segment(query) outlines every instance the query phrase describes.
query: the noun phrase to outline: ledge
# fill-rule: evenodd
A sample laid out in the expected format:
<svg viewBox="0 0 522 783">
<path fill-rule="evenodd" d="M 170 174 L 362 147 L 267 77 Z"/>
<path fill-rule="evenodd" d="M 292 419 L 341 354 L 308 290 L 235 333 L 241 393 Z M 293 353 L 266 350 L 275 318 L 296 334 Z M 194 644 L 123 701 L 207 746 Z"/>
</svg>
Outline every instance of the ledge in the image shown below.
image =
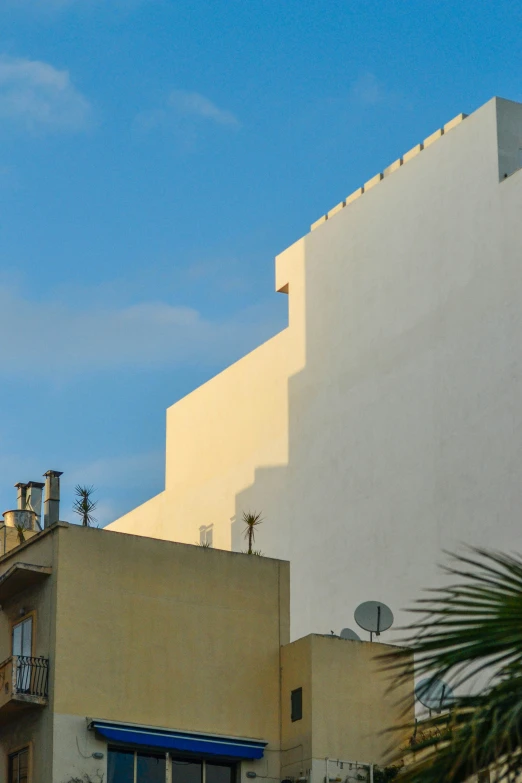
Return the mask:
<svg viewBox="0 0 522 783">
<path fill-rule="evenodd" d="M 23 563 L 16 563 L 3 574 L 0 578 L 0 603 L 22 591 L 41 582 L 52 573 L 51 567 L 41 566 Z"/>
</svg>

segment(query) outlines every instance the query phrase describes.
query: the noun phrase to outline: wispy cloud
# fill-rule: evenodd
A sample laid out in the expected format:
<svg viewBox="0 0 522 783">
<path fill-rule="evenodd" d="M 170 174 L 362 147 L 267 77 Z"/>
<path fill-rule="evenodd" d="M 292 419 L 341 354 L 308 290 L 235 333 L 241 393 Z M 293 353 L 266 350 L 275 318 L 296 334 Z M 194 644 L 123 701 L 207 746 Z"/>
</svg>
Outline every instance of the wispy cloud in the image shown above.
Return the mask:
<svg viewBox="0 0 522 783">
<path fill-rule="evenodd" d="M 10 121 L 30 131 L 76 131 L 85 129 L 91 123 L 92 111 L 89 102 L 73 85 L 68 71 L 60 70 L 49 64 L 41 61 L 0 56 L 0 119 Z"/>
<path fill-rule="evenodd" d="M 374 105 L 386 103 L 393 100 L 397 97 L 395 93 L 390 90 L 371 72 L 364 72 L 351 84 L 351 96 L 356 102 L 367 105 Z"/>
<path fill-rule="evenodd" d="M 102 304 L 91 307 L 77 308 L 63 301 L 29 301 L 10 287 L 0 286 L 0 376 L 28 376 L 66 378 L 74 375 L 107 371 L 113 372 L 120 368 L 195 366 L 216 367 L 234 360 L 271 336 L 284 326 L 282 312 L 270 305 L 252 307 L 221 319 L 207 318 L 195 309 L 175 305 L 162 301 L 146 301 L 128 306 L 110 307 Z M 27 346 L 22 353 L 18 348 L 21 344 Z M 13 327 L 17 337 L 13 341 Z"/>
<path fill-rule="evenodd" d="M 207 97 L 199 93 L 182 90 L 172 90 L 167 98 L 163 106 L 139 114 L 136 119 L 137 126 L 143 129 L 150 129 L 162 126 L 190 126 L 193 131 L 194 126 L 203 124 L 220 126 L 232 129 L 241 127 L 241 123 L 233 112 L 220 107 Z"/>
<path fill-rule="evenodd" d="M 182 116 L 189 117 L 193 117 L 214 122 L 220 125 L 231 126 L 239 126 L 239 122 L 236 116 L 232 112 L 220 108 L 208 98 L 196 92 L 191 92 L 180 90 L 174 90 L 169 94 L 168 104 L 177 113 Z"/>
</svg>

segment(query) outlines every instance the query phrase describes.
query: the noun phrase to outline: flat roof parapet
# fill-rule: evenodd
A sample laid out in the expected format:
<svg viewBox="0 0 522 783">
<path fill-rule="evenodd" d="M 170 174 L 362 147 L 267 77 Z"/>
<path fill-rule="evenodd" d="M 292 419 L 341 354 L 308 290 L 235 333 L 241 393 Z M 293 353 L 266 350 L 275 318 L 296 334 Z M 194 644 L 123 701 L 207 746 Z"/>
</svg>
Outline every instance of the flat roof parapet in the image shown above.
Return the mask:
<svg viewBox="0 0 522 783">
<path fill-rule="evenodd" d="M 359 188 L 312 224 L 309 230 L 314 231 L 329 219 L 339 212 L 366 192 L 376 186 L 384 179 L 392 174 L 462 122 L 468 115 L 464 113 L 460 113 L 442 127 L 435 131 L 422 142 L 420 142 L 391 164 L 366 182 L 363 187 Z"/>
</svg>

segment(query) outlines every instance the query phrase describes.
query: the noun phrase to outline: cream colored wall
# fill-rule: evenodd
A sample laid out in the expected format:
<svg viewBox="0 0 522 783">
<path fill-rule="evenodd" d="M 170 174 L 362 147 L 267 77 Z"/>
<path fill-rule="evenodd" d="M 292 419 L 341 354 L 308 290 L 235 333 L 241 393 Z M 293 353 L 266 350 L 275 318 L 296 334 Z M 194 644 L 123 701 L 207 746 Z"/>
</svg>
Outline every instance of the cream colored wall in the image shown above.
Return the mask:
<svg viewBox="0 0 522 783">
<path fill-rule="evenodd" d="M 18 532 L 16 528 L 4 525 L 0 529 L 0 556 L 16 548 L 20 545 L 20 541 Z M 33 537 L 37 535 L 37 531 L 29 530 L 24 530 L 24 537 L 25 541 L 29 540 Z"/>
<path fill-rule="evenodd" d="M 309 774 L 313 768 L 312 780 L 323 779 L 325 772 L 324 758 L 382 764 L 389 760 L 389 750 L 393 740 L 386 730 L 413 719 L 413 681 L 394 690 L 390 690 L 391 680 L 376 657 L 392 649 L 387 645 L 350 641 L 331 636 L 309 635 L 282 648 L 282 747 L 295 749 L 282 755 L 287 767 L 282 773 L 298 777 Z M 297 687 L 303 687 L 303 720 L 292 723 L 290 719 L 290 693 Z M 404 700 L 411 699 L 412 708 L 405 712 Z M 399 746 L 402 736 L 394 740 Z"/>
<path fill-rule="evenodd" d="M 304 305 L 303 244 L 299 241 L 280 256 L 276 268 L 278 289 L 290 289 L 289 327 L 174 405 L 167 411 L 166 491 L 109 525 L 109 529 L 192 543 L 198 542 L 200 525 L 213 525 L 214 547 L 239 550 L 243 548 L 241 515 L 243 510 L 261 511 L 267 520 L 275 516 L 268 497 L 251 498 L 250 507 L 236 512 L 236 492 L 254 484 L 256 467 L 261 465 L 284 466 L 288 460 L 288 378 L 304 366 Z"/>
<path fill-rule="evenodd" d="M 293 336 L 286 330 L 168 409 L 167 417 L 166 491 L 108 526 L 111 530 L 135 533 L 193 544 L 199 542 L 199 528 L 203 525 L 214 525 L 214 547 L 231 549 L 231 526 L 234 521 L 236 488 L 253 484 L 257 464 L 285 465 L 288 458 L 288 360 Z"/>
<path fill-rule="evenodd" d="M 303 777 L 311 767 L 312 757 L 312 636 L 308 636 L 281 648 L 281 692 L 282 696 L 281 705 L 281 770 L 282 776 Z M 298 721 L 291 722 L 291 691 L 302 687 L 303 707 L 303 718 Z"/>
<path fill-rule="evenodd" d="M 136 535 L 149 535 L 153 537 L 166 538 L 161 533 L 165 528 L 165 514 L 167 514 L 167 520 L 172 514 L 172 510 L 166 503 L 166 492 L 160 493 L 123 516 L 114 523 L 107 527 L 116 532 L 124 532 Z"/>
<path fill-rule="evenodd" d="M 335 637 L 313 635 L 311 644 L 312 664 L 312 751 L 315 758 L 336 758 L 381 764 L 388 760 L 391 736 L 382 732 L 413 720 L 413 680 L 391 691 L 392 681 L 389 673 L 383 670 L 383 662 L 376 658 L 394 649 L 388 645 L 346 640 Z M 404 699 L 411 699 L 411 709 L 405 714 Z"/>
<path fill-rule="evenodd" d="M 509 550 L 518 535 L 518 510 L 522 501 L 520 454 L 522 447 L 522 343 L 521 226 L 522 170 L 516 170 L 518 150 L 522 148 L 522 105 L 493 99 L 306 236 L 306 367 L 289 381 L 289 467 L 277 472 L 258 469 L 254 486 L 238 495 L 237 508 L 249 506 L 251 497 L 267 496 L 276 512 L 273 526 L 264 529 L 263 549 L 273 557 L 282 551 L 292 564 L 292 636 L 353 626 L 353 613 L 360 601 L 385 600 L 395 612 L 397 628 L 410 620 L 403 610 L 428 586 L 440 584 L 443 550 L 456 550 L 464 543 Z M 382 637 L 389 642 L 399 638 L 392 629 Z"/>
<path fill-rule="evenodd" d="M 214 524 L 216 546 L 242 548 L 240 517 L 244 509 L 262 511 L 265 519 L 256 544 L 264 553 L 292 561 L 292 637 L 315 631 L 328 632 L 351 624 L 356 604 L 368 599 L 387 600 L 400 626 L 409 618 L 401 612 L 426 586 L 439 584 L 442 551 L 468 544 L 508 549 L 518 535 L 517 520 L 522 498 L 520 455 L 522 448 L 522 367 L 521 200 L 522 105 L 494 98 L 463 121 L 426 129 L 426 139 L 409 139 L 410 151 L 375 178 L 369 171 L 366 192 L 357 191 L 277 259 L 277 289 L 289 291 L 290 328 L 168 410 L 167 475 L 162 521 L 141 511 L 116 525 L 148 535 L 194 542 L 200 525 Z"/>
<path fill-rule="evenodd" d="M 288 592 L 289 569 L 287 563 L 98 530 L 72 526 L 59 530 L 60 559 L 57 601 L 55 712 L 61 715 L 90 717 L 265 739 L 279 748 L 279 646 L 289 639 Z"/>
<path fill-rule="evenodd" d="M 292 344 L 292 333 L 286 330 L 168 410 L 167 427 L 166 494 L 170 515 L 165 520 L 162 535 L 189 543 L 199 541 L 199 526 L 213 524 L 214 547 L 231 549 L 233 530 L 243 524 L 236 517 L 235 499 L 237 487 L 247 487 L 254 481 L 256 464 L 286 465 L 288 457 L 288 357 Z M 251 510 L 262 511 L 266 516 L 266 506 L 259 506 L 253 498 Z M 246 548 L 240 544 L 237 549 Z"/>
<path fill-rule="evenodd" d="M 10 655 L 10 619 L 17 619 L 22 608 L 36 611 L 36 654 L 51 658 L 50 707 L 24 714 L 0 731 L 0 748 L 5 754 L 31 741 L 34 773 L 31 783 L 62 783 L 74 776 L 106 774 L 106 744 L 87 730 L 87 716 L 189 730 L 266 739 L 273 750 L 261 760 L 242 765 L 242 780 L 249 769 L 274 778 L 279 777 L 280 715 L 279 649 L 289 638 L 289 570 L 288 563 L 61 524 L 0 561 L 0 575 L 16 562 L 52 566 L 54 572 L 40 584 L 5 603 L 0 614 L 0 650 Z M 5 769 L 0 762 L 0 783 L 5 783 Z M 93 751 L 104 752 L 104 759 L 92 759 Z"/>
<path fill-rule="evenodd" d="M 79 715 L 67 715 L 55 713 L 52 717 L 54 752 L 52 782 L 49 778 L 45 783 L 70 783 L 71 780 L 87 780 L 84 776 L 89 775 L 88 779 L 94 783 L 107 783 L 107 742 L 88 729 L 85 716 Z M 103 754 L 101 759 L 93 758 L 93 753 Z"/>
</svg>

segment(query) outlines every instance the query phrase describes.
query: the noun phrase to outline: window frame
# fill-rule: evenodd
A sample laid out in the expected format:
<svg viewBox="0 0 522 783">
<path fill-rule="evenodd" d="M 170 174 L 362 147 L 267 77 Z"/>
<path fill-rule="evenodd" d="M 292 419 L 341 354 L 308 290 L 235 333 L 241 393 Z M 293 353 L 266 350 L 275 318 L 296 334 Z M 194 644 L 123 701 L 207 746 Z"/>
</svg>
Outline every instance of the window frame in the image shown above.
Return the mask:
<svg viewBox="0 0 522 783">
<path fill-rule="evenodd" d="M 13 636 L 15 627 L 30 619 L 32 620 L 31 643 L 31 656 L 32 658 L 36 657 L 35 652 L 36 628 L 36 610 L 31 610 L 21 617 L 20 617 L 15 620 L 11 620 L 10 625 L 10 642 L 11 656 L 14 656 L 13 647 Z"/>
<path fill-rule="evenodd" d="M 303 719 L 303 689 L 301 685 L 300 687 L 291 690 L 290 695 L 290 714 L 291 722 L 296 722 Z M 299 709 L 297 710 L 298 716 L 294 708 L 294 697 L 299 697 Z"/>
<path fill-rule="evenodd" d="M 201 764 L 201 783 L 206 783 L 206 764 L 227 767 L 231 768 L 231 783 L 238 783 L 240 780 L 240 771 L 241 761 L 227 760 L 218 757 L 214 758 L 196 756 L 192 757 L 188 754 L 178 753 L 173 753 L 169 751 L 164 751 L 165 761 L 165 783 L 173 783 L 173 761 L 190 762 Z M 134 758 L 133 773 L 134 778 L 133 783 L 137 782 L 137 760 L 139 752 L 162 755 L 160 749 L 156 748 L 141 747 L 112 744 L 107 746 L 107 763 L 110 752 L 128 752 L 133 753 Z"/>
<path fill-rule="evenodd" d="M 6 774 L 5 778 L 8 783 L 12 783 L 10 776 L 10 761 L 13 756 L 18 755 L 24 751 L 28 751 L 28 771 L 27 782 L 31 783 L 33 779 L 33 764 L 32 741 L 24 743 L 9 750 L 6 754 L 6 760 L 5 764 Z"/>
</svg>

